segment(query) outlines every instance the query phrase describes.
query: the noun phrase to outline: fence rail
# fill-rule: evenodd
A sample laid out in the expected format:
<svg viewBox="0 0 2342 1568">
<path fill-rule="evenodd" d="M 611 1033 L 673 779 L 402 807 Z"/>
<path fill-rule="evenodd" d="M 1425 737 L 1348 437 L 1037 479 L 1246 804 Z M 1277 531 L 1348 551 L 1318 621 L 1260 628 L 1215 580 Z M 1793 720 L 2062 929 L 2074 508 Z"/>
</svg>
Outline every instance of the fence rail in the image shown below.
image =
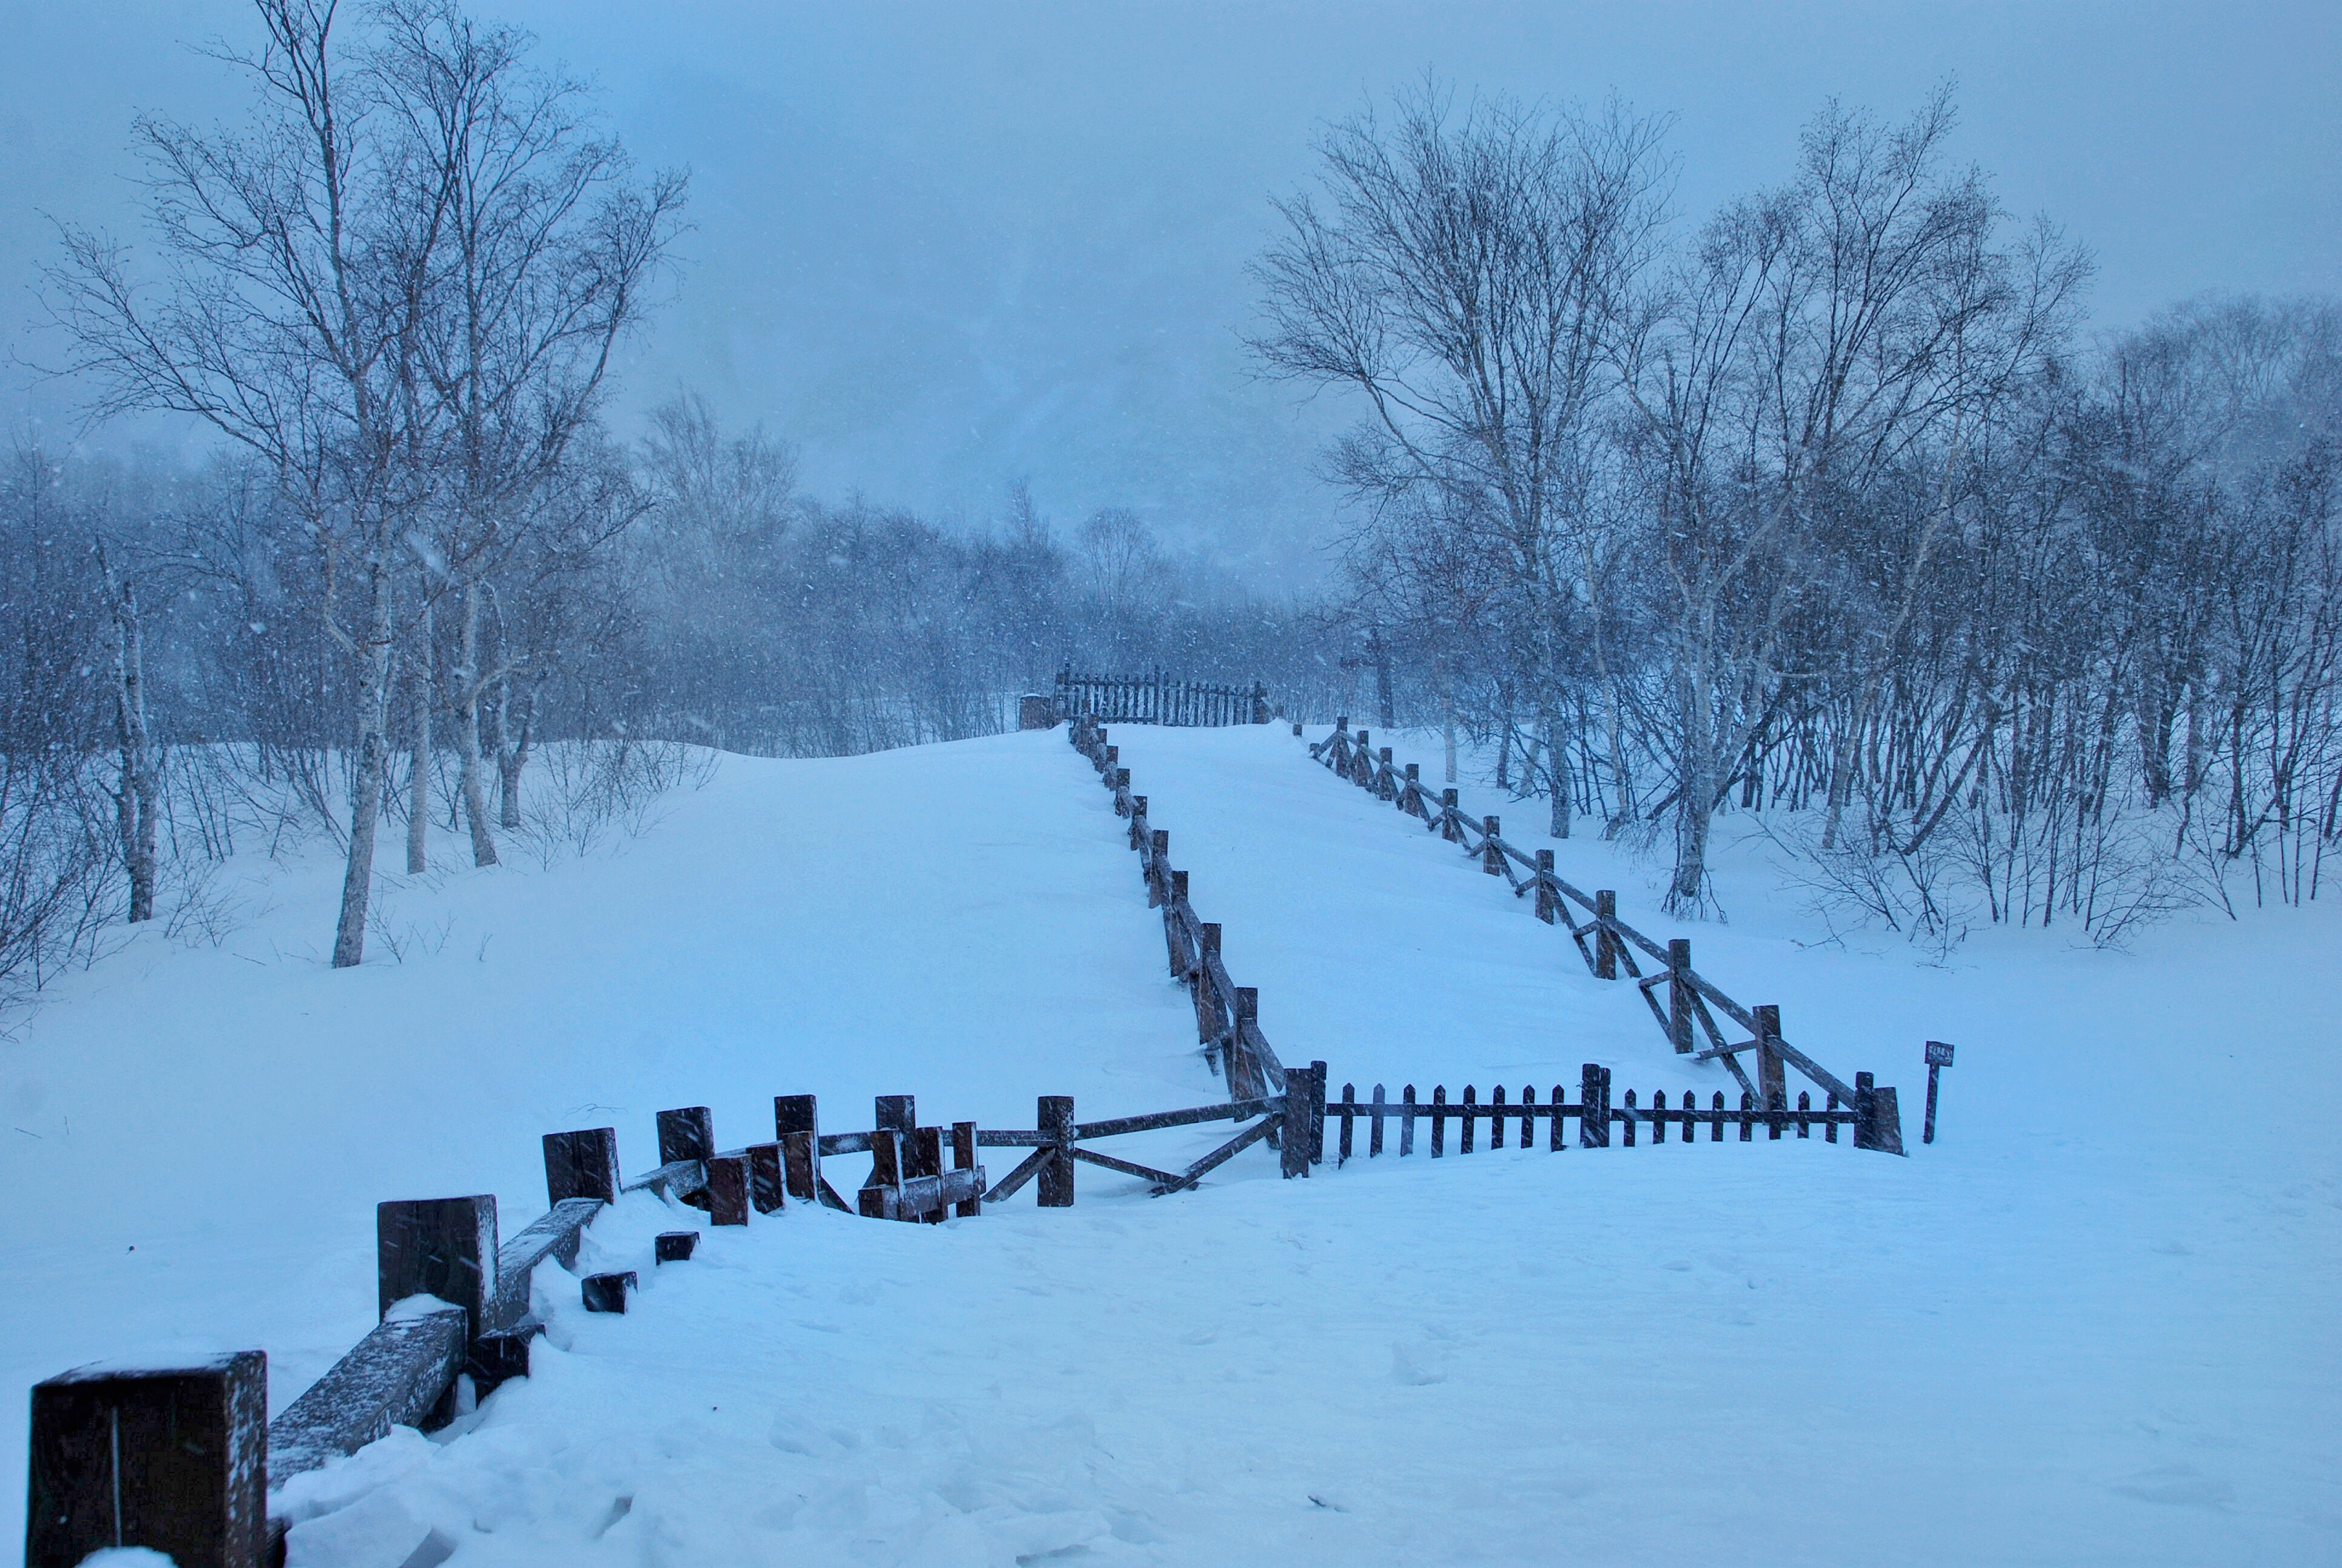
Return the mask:
<svg viewBox="0 0 2342 1568">
<path fill-rule="evenodd" d="M 1336 774 L 1405 813 L 1480 862 L 1484 872 L 1503 877 L 1516 897 L 1533 895 L 1538 919 L 1564 926 L 1594 976 L 1615 981 L 1622 965 L 1676 1053 L 1723 1063 L 1755 1104 L 1772 1114 L 1787 1110 L 1786 1068 L 1794 1067 L 1836 1101 L 1854 1104 L 1857 1090 L 1825 1068 L 1782 1035 L 1777 1005 L 1744 1006 L 1693 968 L 1687 938 L 1661 944 L 1617 918 L 1614 890 L 1585 893 L 1556 874 L 1551 849 L 1527 854 L 1503 840 L 1496 815 L 1475 821 L 1459 810 L 1455 788 L 1443 789 L 1436 804 L 1421 783 L 1417 764 L 1394 764 L 1390 747 L 1371 748 L 1368 731 L 1348 732 L 1346 716 L 1338 718 L 1333 734 L 1309 747 L 1310 754 Z M 1881 1146 L 1902 1153 L 1896 1090 L 1883 1085 L 1872 1093 L 1885 1117 Z M 1729 1040 L 1716 1021 L 1716 1011 L 1749 1032 L 1747 1039 Z M 1635 956 L 1638 951 L 1662 967 L 1646 975 Z M 1739 1059 L 1745 1054 L 1756 1066 L 1754 1079 Z M 1665 987 L 1665 1005 L 1655 993 Z M 1576 920 L 1572 906 L 1588 917 Z"/>
<path fill-rule="evenodd" d="M 1256 682 L 1250 689 L 1177 680 L 1159 670 L 1147 674 L 1117 676 L 1065 671 L 1057 674 L 1055 715 L 1057 719 L 1201 727 L 1266 724 L 1273 717 L 1266 686 Z"/>
</svg>

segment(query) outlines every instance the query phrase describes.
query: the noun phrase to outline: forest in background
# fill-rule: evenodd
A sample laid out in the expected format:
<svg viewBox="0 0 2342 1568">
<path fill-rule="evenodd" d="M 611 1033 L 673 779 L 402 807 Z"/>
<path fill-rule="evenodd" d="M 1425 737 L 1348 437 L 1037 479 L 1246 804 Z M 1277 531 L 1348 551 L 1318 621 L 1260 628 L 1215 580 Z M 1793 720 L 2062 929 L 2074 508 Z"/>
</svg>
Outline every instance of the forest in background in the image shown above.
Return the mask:
<svg viewBox="0 0 2342 1568">
<path fill-rule="evenodd" d="M 635 168 L 577 85 L 535 65 L 526 37 L 434 2 L 384 5 L 354 25 L 303 0 L 260 0 L 268 45 L 243 60 L 255 107 L 235 133 L 142 120 L 153 230 L 144 248 L 66 226 L 44 294 L 67 370 L 92 389 L 92 435 L 65 451 L 18 439 L 0 476 L 0 627 L 12 669 L 0 701 L 0 993 L 25 994 L 126 924 L 206 924 L 205 872 L 240 846 L 330 840 L 347 860 L 334 962 L 362 960 L 380 828 L 404 829 L 405 868 L 426 870 L 433 819 L 463 833 L 472 864 L 589 836 L 683 774 L 693 745 L 768 755 L 834 755 L 996 732 L 1064 665 L 1266 684 L 1287 716 L 1436 727 L 1492 757 L 1498 783 L 1541 804 L 1548 832 L 1627 835 L 1667 856 L 1673 913 L 1717 915 L 1708 848 L 1718 814 L 1746 814 L 1832 914 L 1946 949 L 1978 922 L 2072 925 L 2102 942 L 2186 903 L 2308 899 L 2342 831 L 2342 723 L 2333 685 L 2342 590 L 2332 465 L 2342 405 L 2342 320 L 2332 302 L 2207 298 L 2110 335 L 2084 332 L 2087 259 L 2045 222 L 2013 222 L 1981 174 L 1954 162 L 1948 95 L 1892 125 L 1832 105 L 1811 122 L 1790 178 L 1693 225 L 1670 214 L 1663 124 L 1626 112 L 1470 100 L 1427 84 L 1325 133 L 1316 186 L 1282 200 L 1283 235 L 1260 257 L 1253 354 L 1265 373 L 1351 396 L 1365 416 L 1324 458 L 1343 518 L 1338 575 L 1307 602 L 1260 595 L 1205 553 L 1166 551 L 1129 510 L 1055 523 L 1017 486 L 983 528 L 802 493 L 785 439 L 724 428 L 687 393 L 627 433 L 605 419 L 614 359 L 656 320 L 686 181 Z M 194 416 L 220 438 L 195 470 L 105 446 L 105 418 L 143 410 Z"/>
</svg>

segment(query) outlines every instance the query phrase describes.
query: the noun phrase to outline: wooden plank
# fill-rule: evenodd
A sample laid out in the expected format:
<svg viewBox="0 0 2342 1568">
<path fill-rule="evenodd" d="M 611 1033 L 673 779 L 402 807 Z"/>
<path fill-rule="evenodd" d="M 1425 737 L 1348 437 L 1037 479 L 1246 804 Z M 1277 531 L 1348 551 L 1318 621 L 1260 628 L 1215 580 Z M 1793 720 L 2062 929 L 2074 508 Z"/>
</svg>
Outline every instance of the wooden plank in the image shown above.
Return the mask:
<svg viewBox="0 0 2342 1568">
<path fill-rule="evenodd" d="M 748 1161 L 745 1154 L 714 1154 L 706 1163 L 707 1175 L 706 1188 L 711 1223 L 721 1226 L 746 1226 L 749 1222 L 752 1202 Z"/>
<path fill-rule="evenodd" d="M 549 1256 L 565 1268 L 575 1264 L 583 1231 L 604 1208 L 602 1202 L 589 1198 L 565 1199 L 500 1247 L 496 1254 L 496 1284 L 486 1315 L 486 1333 L 506 1328 L 529 1314 L 531 1284 L 536 1267 Z"/>
<path fill-rule="evenodd" d="M 1378 1082 L 1373 1088 L 1370 1118 L 1368 1158 L 1380 1157 L 1384 1149 L 1385 1124 L 1387 1108 L 1384 1085 Z"/>
<path fill-rule="evenodd" d="M 1476 1086 L 1466 1084 L 1463 1094 L 1463 1108 L 1458 1151 L 1459 1154 L 1467 1154 L 1475 1151 L 1476 1094 Z"/>
<path fill-rule="evenodd" d="M 1161 1191 L 1169 1191 L 1188 1184 L 1183 1176 L 1076 1145 L 1069 1150 L 1074 1159 L 1155 1183 Z"/>
<path fill-rule="evenodd" d="M 817 1202 L 821 1180 L 819 1165 L 819 1138 L 815 1129 L 784 1131 L 780 1138 L 784 1173 L 784 1185 L 787 1195 L 801 1202 Z"/>
<path fill-rule="evenodd" d="M 1003 1201 L 1019 1190 L 1056 1154 L 1056 1145 L 1052 1143 L 1036 1148 L 1021 1162 L 999 1183 L 983 1194 L 983 1202 L 995 1203 Z"/>
<path fill-rule="evenodd" d="M 270 1559 L 266 1494 L 270 1462 L 265 1412 L 265 1355 L 245 1350 L 161 1367 L 86 1366 L 45 1380 L 32 1388 L 25 1561 L 28 1568 L 69 1568 L 107 1547 L 145 1547 L 183 1564 L 260 1568 Z M 461 1350 L 462 1313 L 443 1313 L 438 1332 Z"/>
<path fill-rule="evenodd" d="M 1416 1106 L 1416 1090 L 1411 1083 L 1404 1085 L 1403 1094 L 1399 1154 L 1400 1157 L 1411 1156 L 1413 1150 Z"/>
<path fill-rule="evenodd" d="M 1435 1085 L 1430 1111 L 1431 1127 L 1431 1158 L 1445 1158 L 1445 1144 L 1446 1111 L 1446 1092 L 1444 1085 Z"/>
<path fill-rule="evenodd" d="M 703 1193 L 706 1184 L 705 1162 L 689 1160 L 666 1164 L 626 1184 L 622 1192 L 648 1191 L 659 1195 L 685 1199 Z"/>
<path fill-rule="evenodd" d="M 1255 1098 L 1212 1105 L 1116 1118 L 1076 1125 L 1073 1133 L 1076 1140 L 1087 1142 L 1101 1138 L 1193 1124 L 1217 1120 L 1246 1120 L 1256 1115 L 1276 1114 L 1281 1108 L 1281 1101 L 1275 1098 Z"/>
<path fill-rule="evenodd" d="M 776 1142 L 748 1145 L 743 1152 L 748 1162 L 752 1203 L 757 1213 L 769 1213 L 782 1210 L 786 1206 L 786 1189 L 780 1144 Z"/>
<path fill-rule="evenodd" d="M 1564 1134 L 1566 1097 L 1564 1086 L 1558 1083 L 1552 1086 L 1548 1151 L 1560 1153 L 1566 1146 Z"/>
<path fill-rule="evenodd" d="M 1256 1123 L 1221 1146 L 1188 1166 L 1184 1174 L 1184 1184 L 1192 1188 L 1201 1177 L 1255 1143 L 1266 1138 L 1281 1125 L 1281 1117 L 1268 1116 Z"/>
<path fill-rule="evenodd" d="M 420 1426 L 429 1418 L 463 1367 L 467 1340 L 463 1313 L 442 1309 L 387 1319 L 368 1334 L 277 1417 L 269 1428 L 268 1467 L 275 1484 L 385 1437 L 395 1425 Z"/>
<path fill-rule="evenodd" d="M 1608 1146 L 1610 1142 L 1609 1110 L 1610 1073 L 1606 1068 L 1591 1063 L 1582 1064 L 1580 1093 L 1580 1146 L 1589 1148 Z"/>
</svg>

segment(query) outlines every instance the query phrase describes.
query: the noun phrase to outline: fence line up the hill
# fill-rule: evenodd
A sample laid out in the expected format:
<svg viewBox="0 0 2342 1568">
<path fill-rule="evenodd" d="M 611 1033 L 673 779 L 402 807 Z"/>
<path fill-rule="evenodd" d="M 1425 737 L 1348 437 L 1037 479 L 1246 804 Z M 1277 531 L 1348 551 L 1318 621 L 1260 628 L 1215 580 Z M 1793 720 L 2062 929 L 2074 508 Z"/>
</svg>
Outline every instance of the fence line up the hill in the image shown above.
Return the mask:
<svg viewBox="0 0 2342 1568">
<path fill-rule="evenodd" d="M 1372 751 L 1364 727 L 1353 737 L 1343 716 L 1331 735 L 1309 747 L 1310 754 L 1336 774 L 1417 820 L 1479 861 L 1487 874 L 1503 876 L 1516 898 L 1534 894 L 1537 918 L 1566 928 L 1581 957 L 1596 978 L 1616 980 L 1622 964 L 1674 1050 L 1699 1060 L 1719 1060 L 1760 1106 L 1777 1113 L 1787 1109 L 1786 1067 L 1794 1067 L 1838 1102 L 1854 1103 L 1857 1090 L 1817 1064 L 1782 1035 L 1777 1005 L 1744 1006 L 1692 968 L 1689 940 L 1674 938 L 1663 946 L 1616 917 L 1615 891 L 1582 892 L 1556 874 L 1551 849 L 1526 854 L 1501 839 L 1499 818 L 1491 814 L 1476 823 L 1458 809 L 1456 789 L 1445 788 L 1435 804 L 1419 780 L 1419 764 L 1395 766 L 1389 746 Z M 1727 1040 L 1710 1010 L 1710 1004 L 1750 1033 L 1746 1040 Z M 1638 949 L 1663 967 L 1646 976 L 1634 956 Z M 1898 1112 L 1887 1136 L 1895 1152 L 1901 1152 Z M 1744 1052 L 1754 1057 L 1757 1074 L 1753 1080 L 1737 1057 Z M 1895 1090 L 1877 1089 L 1886 1110 L 1895 1106 Z M 1587 914 L 1583 924 L 1572 916 L 1572 904 Z M 1654 992 L 1662 985 L 1668 994 L 1664 1008 Z M 1695 1028 L 1708 1043 L 1699 1049 Z"/>
<path fill-rule="evenodd" d="M 267 1420 L 265 1353 L 249 1350 L 161 1367 L 99 1363 L 45 1380 L 32 1390 L 26 1556 L 27 1568 L 65 1568 L 103 1546 L 150 1546 L 182 1563 L 255 1568 L 284 1562 L 285 1523 L 268 1513 L 272 1487 L 386 1435 L 395 1424 L 433 1428 L 455 1417 L 465 1379 L 475 1397 L 528 1372 L 535 1274 L 546 1259 L 574 1271 L 586 1226 L 625 1194 L 641 1192 L 702 1208 L 714 1226 L 739 1226 L 796 1204 L 816 1204 L 880 1219 L 936 1223 L 951 1213 L 968 1219 L 1034 1183 L 1040 1207 L 1072 1206 L 1077 1163 L 1144 1180 L 1156 1195 L 1184 1191 L 1256 1142 L 1277 1148 L 1282 1177 L 1304 1177 L 1327 1155 L 1327 1121 L 1337 1124 L 1336 1164 L 1353 1158 L 1361 1122 L 1370 1158 L 1385 1154 L 1391 1123 L 1399 1156 L 1414 1154 L 1418 1123 L 1428 1123 L 1428 1154 L 1443 1158 L 1452 1121 L 1459 1154 L 1473 1152 L 1484 1121 L 1494 1150 L 1516 1122 L 1525 1149 L 1540 1117 L 1555 1152 L 1568 1146 L 1563 1124 L 1575 1119 L 1579 1147 L 1633 1146 L 1642 1127 L 1655 1144 L 1737 1126 L 1739 1142 L 1851 1129 L 1854 1147 L 1901 1153 L 1895 1094 L 1863 1074 L 1820 1110 L 1743 1094 L 1738 1110 L 1658 1093 L 1641 1107 L 1631 1091 L 1614 1104 L 1609 1069 L 1586 1064 L 1577 1104 L 1496 1089 L 1482 1103 L 1472 1084 L 1452 1104 L 1443 1084 L 1420 1103 L 1411 1084 L 1393 1104 L 1378 1085 L 1363 1104 L 1351 1084 L 1329 1105 L 1326 1063 L 1286 1066 L 1259 1030 L 1256 991 L 1235 985 L 1220 956 L 1220 927 L 1196 916 L 1186 883 L 1098 721 L 1081 716 L 1068 734 L 1112 793 L 1154 906 L 1162 909 L 1169 969 L 1193 996 L 1199 1044 L 1229 1088 L 1226 1103 L 1080 1123 L 1071 1095 L 1038 1095 L 1033 1129 L 920 1126 L 912 1094 L 877 1096 L 871 1131 L 822 1133 L 813 1094 L 776 1095 L 774 1139 L 719 1152 L 708 1107 L 682 1107 L 656 1114 L 658 1165 L 635 1181 L 621 1179 L 615 1128 L 581 1129 L 543 1135 L 548 1213 L 501 1243 L 493 1194 L 392 1202 L 377 1205 L 377 1326 L 277 1417 Z M 1176 1172 L 1083 1147 L 1088 1142 L 1214 1122 L 1239 1123 L 1236 1134 Z M 577 1283 L 586 1311 L 624 1312 L 637 1277 L 628 1271 L 586 1273 Z M 869 1154 L 871 1169 L 850 1204 L 822 1174 L 825 1157 Z M 661 1265 L 692 1256 L 696 1230 L 659 1234 L 653 1257 Z M 986 1146 L 1029 1151 L 996 1184 L 976 1160 Z M 1480 846 L 1505 850 L 1490 821 Z M 1460 829 L 1451 800 L 1437 824 Z"/>
</svg>

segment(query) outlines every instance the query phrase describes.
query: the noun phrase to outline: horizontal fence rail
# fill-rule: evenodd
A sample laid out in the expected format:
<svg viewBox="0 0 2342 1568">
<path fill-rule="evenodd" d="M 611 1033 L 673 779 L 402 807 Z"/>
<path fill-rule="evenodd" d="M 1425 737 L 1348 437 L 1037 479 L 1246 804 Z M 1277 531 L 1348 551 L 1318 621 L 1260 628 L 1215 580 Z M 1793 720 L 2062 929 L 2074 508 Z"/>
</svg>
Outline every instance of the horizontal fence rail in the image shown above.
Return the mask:
<svg viewBox="0 0 2342 1568">
<path fill-rule="evenodd" d="M 1209 727 L 1267 724 L 1273 715 L 1266 686 L 1258 682 L 1249 688 L 1176 680 L 1164 672 L 1124 676 L 1078 674 L 1066 669 L 1057 675 L 1054 717 L 1062 720 L 1091 719 L 1101 723 L 1130 723 L 1189 727 Z"/>
<path fill-rule="evenodd" d="M 1793 1067 L 1837 1102 L 1853 1104 L 1857 1091 L 1782 1035 L 1777 1005 L 1744 1006 L 1692 967 L 1688 939 L 1674 939 L 1663 945 L 1617 918 L 1614 891 L 1583 892 L 1556 874 L 1551 849 L 1526 853 L 1503 840 L 1496 815 L 1475 820 L 1460 811 L 1455 788 L 1443 789 L 1436 802 L 1420 782 L 1418 764 L 1394 764 L 1390 747 L 1372 748 L 1365 728 L 1352 735 L 1343 716 L 1330 735 L 1309 747 L 1310 754 L 1336 774 L 1416 820 L 1480 864 L 1486 874 L 1503 877 L 1516 897 L 1532 896 L 1538 919 L 1566 927 L 1577 952 L 1596 979 L 1630 979 L 1676 1052 L 1722 1063 L 1756 1105 L 1771 1113 L 1787 1110 L 1786 1069 Z M 1882 1085 L 1874 1095 L 1889 1120 L 1880 1147 L 1902 1153 L 1896 1090 Z M 1746 1039 L 1728 1039 L 1715 1019 L 1717 1012 L 1749 1032 Z M 1636 955 L 1638 951 L 1659 967 L 1646 974 Z M 1755 1078 L 1740 1059 L 1745 1054 L 1755 1066 Z"/>
</svg>

